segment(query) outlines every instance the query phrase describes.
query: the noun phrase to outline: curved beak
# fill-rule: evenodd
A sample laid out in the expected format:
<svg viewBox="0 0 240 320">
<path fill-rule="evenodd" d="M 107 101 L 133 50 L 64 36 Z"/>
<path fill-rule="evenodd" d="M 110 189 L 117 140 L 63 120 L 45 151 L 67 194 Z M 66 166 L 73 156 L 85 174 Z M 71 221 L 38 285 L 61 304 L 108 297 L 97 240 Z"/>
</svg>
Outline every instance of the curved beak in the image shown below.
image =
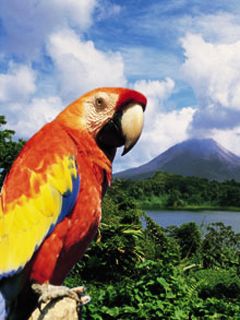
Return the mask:
<svg viewBox="0 0 240 320">
<path fill-rule="evenodd" d="M 114 157 L 117 147 L 120 147 L 124 145 L 124 148 L 122 154 L 123 155 L 127 154 L 131 150 L 138 140 L 141 134 L 143 128 L 144 118 L 143 114 L 144 110 L 142 105 L 137 103 L 131 102 L 116 112 L 113 118 L 109 120 L 107 124 L 101 129 L 97 135 L 97 143 L 101 148 L 110 158 Z"/>
<path fill-rule="evenodd" d="M 143 111 L 143 107 L 141 105 L 132 103 L 127 106 L 123 111 L 121 122 L 122 133 L 125 139 L 124 148 L 123 153 L 122 151 L 122 156 L 128 153 L 134 146 L 138 140 L 142 132 L 144 121 Z"/>
</svg>

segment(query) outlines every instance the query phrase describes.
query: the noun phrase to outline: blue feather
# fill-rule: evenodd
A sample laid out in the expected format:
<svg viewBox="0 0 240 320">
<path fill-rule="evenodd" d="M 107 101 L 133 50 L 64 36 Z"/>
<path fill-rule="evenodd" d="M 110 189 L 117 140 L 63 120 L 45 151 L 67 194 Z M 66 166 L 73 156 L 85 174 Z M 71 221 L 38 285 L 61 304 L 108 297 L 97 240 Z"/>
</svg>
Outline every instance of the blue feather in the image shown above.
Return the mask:
<svg viewBox="0 0 240 320">
<path fill-rule="evenodd" d="M 56 225 L 62 221 L 65 217 L 71 213 L 75 205 L 79 191 L 80 187 L 80 178 L 78 174 L 76 178 L 72 177 L 72 187 L 73 185 L 72 191 L 69 190 L 64 193 L 63 196 L 62 203 L 62 207 L 58 218 L 56 223 L 52 225 L 51 226 L 47 234 L 47 237 L 53 231 Z"/>
</svg>

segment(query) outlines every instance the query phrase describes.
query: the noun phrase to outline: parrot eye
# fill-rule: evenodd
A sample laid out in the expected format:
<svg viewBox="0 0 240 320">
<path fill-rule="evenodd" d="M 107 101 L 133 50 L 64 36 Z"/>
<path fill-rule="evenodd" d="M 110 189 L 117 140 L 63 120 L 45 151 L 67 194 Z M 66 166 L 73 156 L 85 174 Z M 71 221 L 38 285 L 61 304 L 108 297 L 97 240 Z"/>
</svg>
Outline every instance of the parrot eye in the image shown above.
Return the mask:
<svg viewBox="0 0 240 320">
<path fill-rule="evenodd" d="M 96 97 L 96 106 L 98 107 L 102 107 L 104 104 L 104 99 L 102 97 L 98 97 L 97 99 Z"/>
</svg>

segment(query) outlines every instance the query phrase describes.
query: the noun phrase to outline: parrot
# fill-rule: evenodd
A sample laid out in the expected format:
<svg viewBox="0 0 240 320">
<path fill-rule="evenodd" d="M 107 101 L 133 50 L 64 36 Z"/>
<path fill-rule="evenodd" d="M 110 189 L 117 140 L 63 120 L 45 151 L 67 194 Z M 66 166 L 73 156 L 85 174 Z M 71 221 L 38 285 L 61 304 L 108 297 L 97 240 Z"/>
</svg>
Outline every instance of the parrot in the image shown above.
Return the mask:
<svg viewBox="0 0 240 320">
<path fill-rule="evenodd" d="M 27 319 L 32 310 L 27 310 L 31 304 L 30 285 L 34 283 L 60 286 L 73 266 L 82 256 L 96 235 L 101 219 L 101 205 L 103 197 L 112 180 L 112 164 L 118 147 L 123 147 L 122 155 L 127 154 L 137 142 L 143 130 L 144 116 L 147 100 L 143 94 L 133 89 L 116 87 L 104 87 L 95 89 L 84 94 L 58 114 L 54 120 L 46 124 L 26 143 L 14 162 L 4 181 L 0 195 L 0 320 L 11 319 Z M 17 308 L 22 311 L 16 315 Z"/>
</svg>

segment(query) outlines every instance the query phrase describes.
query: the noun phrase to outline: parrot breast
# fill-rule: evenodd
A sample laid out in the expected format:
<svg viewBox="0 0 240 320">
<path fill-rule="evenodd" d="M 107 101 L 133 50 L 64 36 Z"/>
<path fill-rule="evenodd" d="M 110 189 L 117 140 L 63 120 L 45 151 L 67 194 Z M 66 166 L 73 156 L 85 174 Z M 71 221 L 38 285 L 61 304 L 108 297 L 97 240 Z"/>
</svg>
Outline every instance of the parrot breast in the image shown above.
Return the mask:
<svg viewBox="0 0 240 320">
<path fill-rule="evenodd" d="M 104 184 L 106 175 L 110 180 L 111 170 L 111 164 L 105 155 L 98 147 L 91 137 L 86 134 L 80 138 L 79 135 L 77 141 L 82 141 L 77 145 L 78 153 L 77 157 L 78 171 L 78 175 L 80 178 L 80 187 L 74 207 L 70 215 L 66 216 L 61 222 L 57 224 L 50 234 L 36 253 L 33 259 L 30 278 L 39 283 L 49 282 L 56 285 L 61 284 L 68 273 L 73 266 L 82 256 L 96 234 L 101 218 L 101 204 Z M 68 133 L 75 138 L 77 133 L 72 131 Z"/>
</svg>

